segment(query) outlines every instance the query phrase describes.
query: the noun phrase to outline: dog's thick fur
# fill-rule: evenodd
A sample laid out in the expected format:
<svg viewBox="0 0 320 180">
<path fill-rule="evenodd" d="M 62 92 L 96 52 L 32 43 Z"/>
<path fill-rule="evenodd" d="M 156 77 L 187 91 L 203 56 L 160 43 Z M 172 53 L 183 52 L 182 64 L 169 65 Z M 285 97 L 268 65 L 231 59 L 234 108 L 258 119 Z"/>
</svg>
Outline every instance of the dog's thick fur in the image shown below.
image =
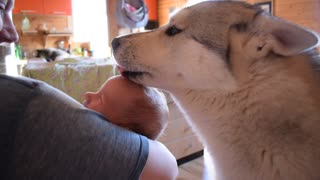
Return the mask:
<svg viewBox="0 0 320 180">
<path fill-rule="evenodd" d="M 218 1 L 200 3 L 184 9 L 173 16 L 168 24 L 151 32 L 128 35 L 113 40 L 114 55 L 120 67 L 124 69 L 122 73 L 134 82 L 163 89 L 171 94 L 206 147 L 211 156 L 215 167 L 216 179 L 223 180 L 320 180 L 320 77 L 317 54 L 314 49 L 318 43 L 318 38 L 315 33 L 275 17 L 268 15 L 258 8 L 242 2 Z"/>
</svg>

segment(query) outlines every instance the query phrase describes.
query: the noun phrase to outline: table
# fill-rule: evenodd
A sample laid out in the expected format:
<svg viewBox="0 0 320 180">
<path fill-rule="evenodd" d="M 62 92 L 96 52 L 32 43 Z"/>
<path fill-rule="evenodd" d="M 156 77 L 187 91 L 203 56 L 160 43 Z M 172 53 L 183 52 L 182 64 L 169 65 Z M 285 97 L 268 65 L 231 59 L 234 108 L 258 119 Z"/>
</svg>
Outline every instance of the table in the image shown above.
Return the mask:
<svg viewBox="0 0 320 180">
<path fill-rule="evenodd" d="M 84 101 L 84 93 L 88 91 L 94 92 L 98 90 L 103 83 L 110 77 L 116 75 L 116 66 L 114 62 L 108 58 L 104 59 L 80 58 L 70 58 L 60 61 L 51 62 L 47 62 L 40 60 L 29 60 L 27 64 L 23 67 L 22 71 L 22 75 L 24 76 L 43 81 L 64 92 L 72 97 L 81 103 Z"/>
</svg>

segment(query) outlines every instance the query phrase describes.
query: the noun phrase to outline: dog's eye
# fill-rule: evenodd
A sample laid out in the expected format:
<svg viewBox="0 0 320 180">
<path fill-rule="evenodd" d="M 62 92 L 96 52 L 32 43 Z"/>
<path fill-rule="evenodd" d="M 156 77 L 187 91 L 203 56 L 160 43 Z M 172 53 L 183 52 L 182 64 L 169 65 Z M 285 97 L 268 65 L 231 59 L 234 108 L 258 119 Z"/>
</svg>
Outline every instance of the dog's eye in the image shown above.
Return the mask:
<svg viewBox="0 0 320 180">
<path fill-rule="evenodd" d="M 172 26 L 170 26 L 166 31 L 165 33 L 169 36 L 173 36 L 181 32 L 182 32 L 182 30 L 177 28 L 178 27 Z"/>
</svg>

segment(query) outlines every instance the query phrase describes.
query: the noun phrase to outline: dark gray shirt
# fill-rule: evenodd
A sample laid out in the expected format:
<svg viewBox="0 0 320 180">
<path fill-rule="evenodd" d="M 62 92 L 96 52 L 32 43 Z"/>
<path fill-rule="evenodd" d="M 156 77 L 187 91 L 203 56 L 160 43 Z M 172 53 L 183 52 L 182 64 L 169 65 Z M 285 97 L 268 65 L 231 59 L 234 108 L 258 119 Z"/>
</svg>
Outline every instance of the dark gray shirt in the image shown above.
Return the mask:
<svg viewBox="0 0 320 180">
<path fill-rule="evenodd" d="M 62 180 L 66 179 L 87 180 L 93 179 L 116 180 L 131 180 L 138 179 L 145 165 L 148 155 L 148 142 L 146 138 L 126 130 L 110 123 L 99 114 L 85 108 L 80 104 L 62 92 L 44 83 L 38 81 L 20 77 L 18 78 L 0 75 L 0 179 L 23 179 L 42 180 L 53 179 Z"/>
</svg>

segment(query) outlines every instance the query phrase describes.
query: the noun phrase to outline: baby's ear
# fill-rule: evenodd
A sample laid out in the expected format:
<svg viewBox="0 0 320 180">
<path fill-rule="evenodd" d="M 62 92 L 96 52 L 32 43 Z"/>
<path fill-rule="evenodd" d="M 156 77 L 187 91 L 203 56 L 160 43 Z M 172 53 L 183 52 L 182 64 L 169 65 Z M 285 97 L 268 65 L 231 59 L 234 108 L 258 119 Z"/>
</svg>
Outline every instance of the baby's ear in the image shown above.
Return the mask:
<svg viewBox="0 0 320 180">
<path fill-rule="evenodd" d="M 316 47 L 319 43 L 319 38 L 316 33 L 284 20 L 271 16 L 264 14 L 260 14 L 255 21 L 255 25 L 254 29 L 258 32 L 263 32 L 264 36 L 262 37 L 265 38 L 259 42 L 263 42 L 262 46 L 258 47 L 257 46 L 257 50 L 265 50 L 269 51 L 270 50 L 277 54 L 285 56 L 290 56 L 298 54 L 309 50 Z M 268 49 L 264 49 L 265 46 Z"/>
</svg>

